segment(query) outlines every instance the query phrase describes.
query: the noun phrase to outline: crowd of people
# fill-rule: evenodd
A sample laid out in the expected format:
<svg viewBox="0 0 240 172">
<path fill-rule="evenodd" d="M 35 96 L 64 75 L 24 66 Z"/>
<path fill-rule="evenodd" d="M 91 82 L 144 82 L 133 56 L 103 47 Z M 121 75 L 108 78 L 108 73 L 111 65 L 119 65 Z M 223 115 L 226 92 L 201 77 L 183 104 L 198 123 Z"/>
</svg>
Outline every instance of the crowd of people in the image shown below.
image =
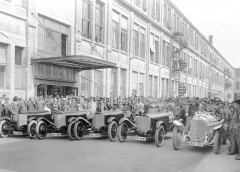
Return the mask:
<svg viewBox="0 0 240 172">
<path fill-rule="evenodd" d="M 177 118 L 178 119 L 183 119 L 186 130 L 190 130 L 190 122 L 194 115 L 204 112 L 209 112 L 219 120 L 224 119 L 224 131 L 230 143 L 228 155 L 237 154 L 235 159 L 240 160 L 240 111 L 240 100 L 237 100 L 231 103 L 217 99 L 213 99 L 205 98 L 201 99 L 197 97 L 190 98 L 185 97 L 158 98 L 133 96 L 129 97 L 115 97 L 105 98 L 96 97 L 86 98 L 82 96 L 77 96 L 71 95 L 63 97 L 58 95 L 45 97 L 40 93 L 38 96 L 27 99 L 15 96 L 12 102 L 7 95 L 3 95 L 0 99 L 0 117 L 7 116 L 12 118 L 13 115 L 20 114 L 25 114 L 29 112 L 36 111 L 46 110 L 50 112 L 55 111 L 59 112 L 80 111 L 86 111 L 90 112 L 88 118 L 90 118 L 96 113 L 100 113 L 104 111 L 127 111 L 134 116 L 140 113 L 148 113 L 150 107 L 157 107 L 160 113 L 162 111 L 169 115 L 170 120 Z"/>
</svg>

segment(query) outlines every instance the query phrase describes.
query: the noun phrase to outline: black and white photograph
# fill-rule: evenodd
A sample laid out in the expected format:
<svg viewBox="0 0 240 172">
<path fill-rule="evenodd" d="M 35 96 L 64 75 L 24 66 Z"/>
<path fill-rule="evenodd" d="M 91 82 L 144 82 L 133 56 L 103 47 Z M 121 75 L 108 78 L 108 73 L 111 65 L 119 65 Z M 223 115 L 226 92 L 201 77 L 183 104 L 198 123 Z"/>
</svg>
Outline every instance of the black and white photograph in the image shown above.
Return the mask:
<svg viewBox="0 0 240 172">
<path fill-rule="evenodd" d="M 240 46 L 240 0 L 73 0 L 0 0 L 0 172 L 240 172 Z"/>
</svg>

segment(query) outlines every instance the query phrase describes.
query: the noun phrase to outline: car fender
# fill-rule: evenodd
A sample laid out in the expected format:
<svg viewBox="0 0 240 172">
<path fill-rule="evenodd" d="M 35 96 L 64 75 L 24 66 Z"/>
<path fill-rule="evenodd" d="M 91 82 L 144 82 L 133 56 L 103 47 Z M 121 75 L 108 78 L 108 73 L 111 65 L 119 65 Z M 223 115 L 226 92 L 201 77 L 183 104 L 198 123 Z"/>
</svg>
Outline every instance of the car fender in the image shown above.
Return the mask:
<svg viewBox="0 0 240 172">
<path fill-rule="evenodd" d="M 32 121 L 33 120 L 38 119 L 35 117 L 30 117 L 29 119 L 28 117 L 28 122 Z"/>
<path fill-rule="evenodd" d="M 123 123 L 124 122 L 126 122 L 129 128 L 130 127 L 134 127 L 135 126 L 129 119 L 124 117 L 125 118 L 121 118 L 119 122 L 119 125 Z"/>
<path fill-rule="evenodd" d="M 13 120 L 9 117 L 6 116 L 2 117 L 1 116 L 0 121 L 4 120 L 9 121 Z"/>
<path fill-rule="evenodd" d="M 156 123 L 156 127 L 157 129 L 160 128 L 161 125 L 165 123 L 163 121 L 159 121 Z"/>
<path fill-rule="evenodd" d="M 71 117 L 68 119 L 68 123 L 69 123 L 76 119 L 76 117 Z"/>
<path fill-rule="evenodd" d="M 38 117 L 36 121 L 38 124 L 39 121 L 43 121 L 47 123 L 47 124 L 54 125 L 52 122 L 43 117 L 39 117 L 39 119 Z"/>
<path fill-rule="evenodd" d="M 114 120 L 116 120 L 117 121 L 115 117 L 111 117 L 106 121 L 109 123 L 110 123 Z"/>
<path fill-rule="evenodd" d="M 88 124 L 89 125 L 91 125 L 91 123 L 87 120 L 82 117 L 77 117 L 76 119 L 76 123 L 78 121 L 82 121 Z"/>
<path fill-rule="evenodd" d="M 177 121 L 179 120 L 174 120 L 173 123 L 175 126 L 181 127 L 182 125 L 181 120 Z"/>
<path fill-rule="evenodd" d="M 222 124 L 219 125 L 214 127 L 213 126 L 213 130 L 216 130 L 221 128 L 222 126 Z"/>
</svg>

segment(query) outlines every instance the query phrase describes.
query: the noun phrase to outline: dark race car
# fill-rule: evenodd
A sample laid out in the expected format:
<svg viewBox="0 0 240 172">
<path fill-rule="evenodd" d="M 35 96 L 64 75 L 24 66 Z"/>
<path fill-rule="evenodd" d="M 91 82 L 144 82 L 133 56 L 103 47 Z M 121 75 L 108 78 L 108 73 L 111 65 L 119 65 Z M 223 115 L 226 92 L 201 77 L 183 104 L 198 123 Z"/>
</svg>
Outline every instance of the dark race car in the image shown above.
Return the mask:
<svg viewBox="0 0 240 172">
<path fill-rule="evenodd" d="M 126 118 L 122 118 L 119 122 L 118 134 L 118 138 L 120 142 L 125 142 L 127 138 L 127 136 L 133 136 L 135 141 L 136 140 L 141 141 L 146 141 L 150 138 L 154 138 L 156 146 L 158 147 L 162 146 L 162 145 L 164 141 L 164 137 L 169 130 L 171 126 L 170 122 L 169 121 L 169 116 L 164 113 L 159 113 L 155 108 L 155 112 L 153 109 L 148 110 L 153 112 L 137 117 L 136 123 L 132 123 L 129 119 Z"/>
<path fill-rule="evenodd" d="M 28 135 L 30 139 L 31 138 L 36 138 L 35 128 L 37 123 L 36 122 L 34 119 L 35 119 L 42 116 L 46 117 L 52 115 L 47 111 L 37 111 L 33 112 L 29 112 L 26 114 L 21 114 L 13 115 L 13 119 L 9 117 L 4 117 L 0 118 L 0 136 L 3 137 L 7 137 L 10 135 Z"/>
<path fill-rule="evenodd" d="M 57 136 L 68 135 L 70 139 L 75 139 L 73 135 L 73 124 L 74 124 L 76 119 L 80 118 L 87 119 L 87 112 L 85 111 L 73 111 L 71 112 L 53 112 L 53 114 L 43 117 L 38 117 L 34 119 L 37 123 L 36 128 L 36 134 L 37 138 L 41 140 L 46 138 L 47 134 L 50 134 L 52 136 Z"/>
<path fill-rule="evenodd" d="M 74 135 L 77 140 L 81 140 L 82 139 L 84 135 L 88 135 L 91 137 L 95 137 L 108 136 L 110 140 L 110 141 L 114 142 L 116 139 L 117 135 L 118 123 L 120 119 L 124 117 L 124 113 L 121 111 L 106 111 L 99 114 L 94 114 L 92 119 L 92 123 L 84 119 L 82 119 L 76 120 L 76 122 L 74 126 Z"/>
</svg>

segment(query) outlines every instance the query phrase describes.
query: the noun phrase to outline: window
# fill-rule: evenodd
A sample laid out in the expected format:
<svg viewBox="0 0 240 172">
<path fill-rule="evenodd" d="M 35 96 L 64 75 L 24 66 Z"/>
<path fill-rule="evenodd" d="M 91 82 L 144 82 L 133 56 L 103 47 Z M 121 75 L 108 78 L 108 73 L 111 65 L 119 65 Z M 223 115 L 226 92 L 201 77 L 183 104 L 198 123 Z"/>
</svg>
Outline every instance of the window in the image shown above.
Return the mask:
<svg viewBox="0 0 240 172">
<path fill-rule="evenodd" d="M 94 88 L 94 92 L 95 94 L 93 95 L 100 97 L 102 97 L 103 93 L 103 91 L 102 86 L 103 88 L 102 83 L 102 71 L 96 70 L 94 72 L 94 82 L 95 80 Z"/>
<path fill-rule="evenodd" d="M 126 70 L 125 69 L 121 69 L 120 78 L 120 93 L 122 94 L 119 94 L 123 97 L 127 96 L 126 95 Z"/>
<path fill-rule="evenodd" d="M 21 89 L 22 87 L 22 65 L 21 67 L 22 63 L 22 49 L 18 47 L 15 47 L 15 88 Z"/>
<path fill-rule="evenodd" d="M 5 46 L 0 44 L 0 87 L 6 87 L 6 56 L 7 58 L 6 48 Z"/>
<path fill-rule="evenodd" d="M 91 7 L 91 2 L 88 0 L 83 0 L 82 9 L 83 7 L 82 12 L 82 36 L 89 39 L 92 39 L 91 26 L 91 12 L 90 14 L 91 10 L 90 11 Z"/>
<path fill-rule="evenodd" d="M 133 72 L 132 77 L 132 94 L 135 95 L 137 94 L 138 86 L 137 87 L 138 83 L 138 73 L 137 72 Z"/>
<path fill-rule="evenodd" d="M 167 7 L 164 3 L 164 7 L 163 20 L 163 24 L 166 28 L 167 26 Z"/>
<path fill-rule="evenodd" d="M 154 54 L 155 56 L 155 52 L 154 39 L 154 35 L 152 34 L 150 34 L 150 60 L 151 62 L 155 62 L 155 57 Z"/>
<path fill-rule="evenodd" d="M 116 68 L 112 68 L 111 71 L 111 97 L 116 96 L 117 96 L 117 82 L 118 84 L 117 80 L 118 82 L 117 77 L 117 69 Z"/>
<path fill-rule="evenodd" d="M 133 31 L 133 55 L 138 56 L 138 31 L 134 30 Z"/>
<path fill-rule="evenodd" d="M 118 23 L 114 21 L 112 21 L 112 37 L 113 35 L 112 40 L 112 47 L 114 48 L 118 48 Z"/>
<path fill-rule="evenodd" d="M 177 32 L 179 32 L 180 31 L 179 26 L 179 17 L 177 17 Z"/>
<path fill-rule="evenodd" d="M 151 0 L 152 4 L 151 5 L 151 14 L 152 18 L 156 19 L 154 18 L 156 18 L 155 11 L 155 0 Z"/>
<path fill-rule="evenodd" d="M 153 97 L 151 96 L 154 96 L 152 94 L 153 80 L 153 76 L 151 75 L 149 75 L 149 96 Z"/>
<path fill-rule="evenodd" d="M 159 42 L 155 40 L 155 63 L 159 63 Z"/>
<path fill-rule="evenodd" d="M 165 89 L 166 93 L 166 96 L 169 97 L 169 79 L 166 79 L 166 85 Z"/>
<path fill-rule="evenodd" d="M 177 28 L 176 30 L 177 27 L 176 14 L 174 14 L 174 32 L 176 32 Z"/>
<path fill-rule="evenodd" d="M 96 10 L 95 23 L 96 21 L 95 26 L 95 41 L 98 42 L 104 43 L 103 42 L 103 15 L 104 17 L 103 12 L 103 5 L 97 1 L 96 4 Z"/>
<path fill-rule="evenodd" d="M 145 30 L 144 32 L 140 34 L 140 57 L 143 59 L 145 59 L 145 35 L 144 34 Z"/>
<path fill-rule="evenodd" d="M 167 25 L 168 29 L 170 29 L 171 21 L 171 11 L 169 7 L 168 9 L 168 24 Z"/>
<path fill-rule="evenodd" d="M 43 18 L 44 17 L 39 16 L 39 21 L 40 21 L 38 29 L 38 49 L 41 53 L 44 52 L 48 54 L 48 56 L 53 56 L 60 55 L 64 56 L 67 55 L 68 49 L 68 40 L 69 30 L 67 26 L 51 20 Z"/>
<path fill-rule="evenodd" d="M 157 94 L 157 78 L 159 77 L 154 77 L 154 88 L 153 97 L 157 98 L 158 97 Z"/>
<path fill-rule="evenodd" d="M 239 82 L 236 82 L 236 89 L 239 89 Z"/>
<path fill-rule="evenodd" d="M 170 46 L 171 45 L 167 44 L 166 49 L 166 66 L 169 67 L 170 67 L 170 57 L 171 59 L 170 54 Z"/>
<path fill-rule="evenodd" d="M 87 98 L 90 97 L 90 72 L 91 71 L 85 70 L 81 72 L 81 77 L 82 75 L 81 82 L 81 94 L 85 97 Z"/>
<path fill-rule="evenodd" d="M 144 96 L 144 74 L 139 73 L 139 96 Z"/>
<path fill-rule="evenodd" d="M 166 63 L 166 43 L 163 39 L 162 50 L 162 65 L 164 65 L 165 67 Z"/>
<path fill-rule="evenodd" d="M 164 84 L 165 86 L 164 81 L 166 79 L 162 78 L 161 81 L 161 97 L 164 97 L 165 95 L 165 89 L 163 88 L 165 88 Z"/>
<path fill-rule="evenodd" d="M 240 78 L 240 72 L 238 71 L 236 73 L 238 78 L 239 76 Z"/>
<path fill-rule="evenodd" d="M 195 48 L 198 52 L 198 37 L 196 35 L 195 44 Z"/>
<path fill-rule="evenodd" d="M 156 0 L 156 18 L 159 23 L 160 21 L 160 0 Z"/>
<path fill-rule="evenodd" d="M 127 52 L 128 43 L 127 34 L 127 26 L 128 22 L 127 18 L 123 17 L 122 16 L 121 25 L 121 50 L 125 52 Z"/>
</svg>

